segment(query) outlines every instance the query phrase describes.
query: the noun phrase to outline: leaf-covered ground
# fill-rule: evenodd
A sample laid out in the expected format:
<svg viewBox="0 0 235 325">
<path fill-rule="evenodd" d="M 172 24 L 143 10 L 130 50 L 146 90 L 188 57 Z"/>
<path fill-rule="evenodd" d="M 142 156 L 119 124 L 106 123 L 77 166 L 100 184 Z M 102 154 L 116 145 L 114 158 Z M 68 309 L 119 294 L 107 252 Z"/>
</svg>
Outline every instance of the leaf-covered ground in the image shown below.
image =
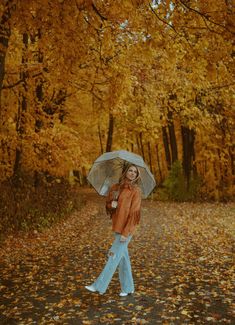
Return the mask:
<svg viewBox="0 0 235 325">
<path fill-rule="evenodd" d="M 100 272 L 105 262 L 107 252 L 112 242 L 112 236 L 109 219 L 105 214 L 103 198 L 99 198 L 96 194 L 88 192 L 83 195 L 87 198 L 87 203 L 82 210 L 73 214 L 70 218 L 44 233 L 34 233 L 27 236 L 9 237 L 3 244 L 0 250 L 0 324 L 153 324 L 234 324 L 234 265 L 234 225 L 235 205 L 231 203 L 226 205 L 213 203 L 202 204 L 184 203 L 178 204 L 143 201 L 141 224 L 129 246 L 136 289 L 133 295 L 122 298 L 118 296 L 120 289 L 116 273 L 106 294 L 100 295 L 86 291 L 83 286 L 91 283 Z"/>
</svg>

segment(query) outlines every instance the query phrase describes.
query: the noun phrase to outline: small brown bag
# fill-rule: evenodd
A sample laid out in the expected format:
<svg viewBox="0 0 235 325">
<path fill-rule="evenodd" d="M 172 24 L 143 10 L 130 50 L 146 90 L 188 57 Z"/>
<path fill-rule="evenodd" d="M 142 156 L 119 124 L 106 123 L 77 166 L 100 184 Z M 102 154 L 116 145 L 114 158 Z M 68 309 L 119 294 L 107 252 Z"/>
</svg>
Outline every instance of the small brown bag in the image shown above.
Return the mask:
<svg viewBox="0 0 235 325">
<path fill-rule="evenodd" d="M 118 206 L 118 202 L 119 192 L 120 192 L 118 189 L 117 191 L 113 191 L 112 194 L 113 201 L 112 199 L 111 204 L 111 208 L 115 210 Z"/>
</svg>

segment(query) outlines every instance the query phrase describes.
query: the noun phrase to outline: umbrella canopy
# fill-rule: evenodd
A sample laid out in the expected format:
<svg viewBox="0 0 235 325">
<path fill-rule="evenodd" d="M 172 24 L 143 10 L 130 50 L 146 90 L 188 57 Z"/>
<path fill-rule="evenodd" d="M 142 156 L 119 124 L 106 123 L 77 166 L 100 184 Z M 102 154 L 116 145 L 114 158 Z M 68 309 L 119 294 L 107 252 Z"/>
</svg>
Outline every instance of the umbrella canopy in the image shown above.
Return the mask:
<svg viewBox="0 0 235 325">
<path fill-rule="evenodd" d="M 113 184 L 118 183 L 119 179 L 123 172 L 123 168 L 127 162 L 138 166 L 140 173 L 140 181 L 139 185 L 141 189 L 143 198 L 146 198 L 152 191 L 156 185 L 154 177 L 145 163 L 142 157 L 136 154 L 123 150 L 114 151 L 105 153 L 96 159 L 92 166 L 87 178 L 89 182 L 95 189 L 100 195 L 107 195 L 109 189 Z"/>
</svg>

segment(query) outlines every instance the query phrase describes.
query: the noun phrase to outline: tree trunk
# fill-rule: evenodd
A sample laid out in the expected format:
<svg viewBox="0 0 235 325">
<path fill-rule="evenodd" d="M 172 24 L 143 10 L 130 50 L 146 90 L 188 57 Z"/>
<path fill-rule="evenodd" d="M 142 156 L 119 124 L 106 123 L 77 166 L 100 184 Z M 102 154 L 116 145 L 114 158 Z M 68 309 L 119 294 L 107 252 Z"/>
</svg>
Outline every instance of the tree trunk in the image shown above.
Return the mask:
<svg viewBox="0 0 235 325">
<path fill-rule="evenodd" d="M 162 127 L 163 144 L 164 144 L 165 153 L 167 165 L 168 170 L 170 170 L 171 166 L 171 155 L 169 147 L 169 143 L 167 131 L 166 127 Z"/>
<path fill-rule="evenodd" d="M 21 149 L 17 148 L 16 147 L 15 163 L 14 161 L 13 175 L 12 177 L 13 183 L 15 187 L 19 187 L 21 182 L 20 181 L 20 167 L 21 153 Z"/>
<path fill-rule="evenodd" d="M 143 142 L 143 136 L 141 131 L 139 134 L 139 140 L 140 146 L 141 154 L 144 160 L 145 160 L 145 156 Z"/>
<path fill-rule="evenodd" d="M 141 155 L 141 148 L 138 134 L 136 134 L 136 141 L 139 155 L 140 153 Z"/>
<path fill-rule="evenodd" d="M 150 171 L 153 173 L 152 159 L 151 154 L 151 146 L 149 141 L 148 144 L 148 151 L 149 161 Z"/>
<path fill-rule="evenodd" d="M 109 126 L 107 139 L 106 148 L 106 152 L 110 152 L 112 149 L 113 132 L 114 128 L 114 117 L 112 113 L 110 113 L 109 116 Z"/>
<path fill-rule="evenodd" d="M 37 85 L 35 91 L 36 94 L 36 98 L 38 102 L 42 103 L 43 101 L 44 96 L 43 91 L 43 80 L 40 76 L 39 79 L 37 81 Z M 43 122 L 36 110 L 35 115 L 35 124 L 34 128 L 36 133 L 39 133 L 43 126 Z M 34 173 L 34 187 L 37 188 L 39 187 L 40 183 L 40 176 L 37 170 L 35 170 Z M 43 63 L 43 55 L 40 49 L 38 49 L 36 56 L 37 60 L 36 62 L 40 64 L 41 63 Z M 34 45 L 41 37 L 41 33 L 39 28 L 37 35 L 36 35 L 33 37 L 31 37 L 31 41 Z M 37 106 L 37 102 L 35 104 L 36 108 Z"/>
<path fill-rule="evenodd" d="M 19 141 L 19 143 L 21 143 L 22 135 L 25 133 L 26 123 L 27 101 L 25 94 L 22 94 L 22 101 L 19 101 L 18 115 L 17 122 L 17 130 Z M 20 184 L 21 162 L 22 149 L 19 145 L 16 150 L 16 153 L 14 167 L 13 178 L 15 186 L 21 185 Z M 27 93 L 27 74 L 24 70 L 20 76 L 20 77 L 23 81 L 24 92 Z M 23 34 L 23 38 L 24 50 L 26 51 L 28 47 L 28 41 L 29 41 L 27 32 Z M 27 63 L 27 58 L 26 60 L 23 53 L 22 62 L 23 64 Z"/>
<path fill-rule="evenodd" d="M 133 152 L 134 150 L 134 145 L 135 144 L 131 143 L 131 150 L 129 151 Z"/>
<path fill-rule="evenodd" d="M 229 147 L 229 154 L 231 162 L 231 171 L 233 176 L 235 176 L 235 164 L 234 160 L 233 147 L 234 147 L 235 147 L 235 146 L 232 147 Z"/>
<path fill-rule="evenodd" d="M 155 149 L 156 147 L 157 162 L 159 173 L 160 178 L 160 182 L 161 184 L 163 180 L 162 173 L 160 163 L 160 161 L 158 149 L 158 145 L 156 143 Z"/>
<path fill-rule="evenodd" d="M 187 183 L 187 189 L 189 189 L 189 184 L 191 176 L 191 172 L 193 168 L 193 162 L 195 159 L 194 143 L 195 139 L 195 131 L 186 127 L 182 126 L 181 127 L 182 138 L 183 148 L 183 168 Z"/>
<path fill-rule="evenodd" d="M 4 10 L 2 15 L 0 19 L 0 120 L 2 124 L 3 119 L 3 115 L 1 101 L 1 94 L 2 92 L 3 82 L 5 74 L 5 60 L 9 42 L 9 39 L 11 34 L 10 21 L 12 10 L 14 9 L 13 0 L 10 0 L 6 1 Z"/>
<path fill-rule="evenodd" d="M 98 121 L 98 134 L 100 145 L 100 149 L 102 155 L 104 151 L 103 149 L 102 138 L 100 124 Z"/>
<path fill-rule="evenodd" d="M 178 160 L 177 139 L 176 141 L 176 139 L 174 125 L 172 117 L 172 112 L 169 111 L 168 114 L 168 121 L 169 119 L 168 126 L 169 136 L 170 140 L 171 154 L 171 164 Z"/>
</svg>

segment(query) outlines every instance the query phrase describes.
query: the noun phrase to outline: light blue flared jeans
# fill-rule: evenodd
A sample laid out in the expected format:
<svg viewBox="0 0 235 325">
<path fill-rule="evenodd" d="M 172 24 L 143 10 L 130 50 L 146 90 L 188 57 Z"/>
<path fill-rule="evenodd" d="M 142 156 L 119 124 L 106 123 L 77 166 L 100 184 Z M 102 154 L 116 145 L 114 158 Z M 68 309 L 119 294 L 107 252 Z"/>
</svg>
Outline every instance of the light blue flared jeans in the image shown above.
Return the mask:
<svg viewBox="0 0 235 325">
<path fill-rule="evenodd" d="M 109 284 L 118 266 L 120 285 L 121 283 L 121 291 L 127 293 L 134 292 L 134 285 L 129 255 L 128 250 L 128 245 L 132 237 L 130 234 L 125 242 L 120 242 L 121 235 L 117 233 L 114 233 L 115 238 L 113 243 L 109 251 L 108 258 L 107 262 L 104 268 L 96 280 L 93 285 L 98 292 L 102 294 L 106 291 Z"/>
</svg>

